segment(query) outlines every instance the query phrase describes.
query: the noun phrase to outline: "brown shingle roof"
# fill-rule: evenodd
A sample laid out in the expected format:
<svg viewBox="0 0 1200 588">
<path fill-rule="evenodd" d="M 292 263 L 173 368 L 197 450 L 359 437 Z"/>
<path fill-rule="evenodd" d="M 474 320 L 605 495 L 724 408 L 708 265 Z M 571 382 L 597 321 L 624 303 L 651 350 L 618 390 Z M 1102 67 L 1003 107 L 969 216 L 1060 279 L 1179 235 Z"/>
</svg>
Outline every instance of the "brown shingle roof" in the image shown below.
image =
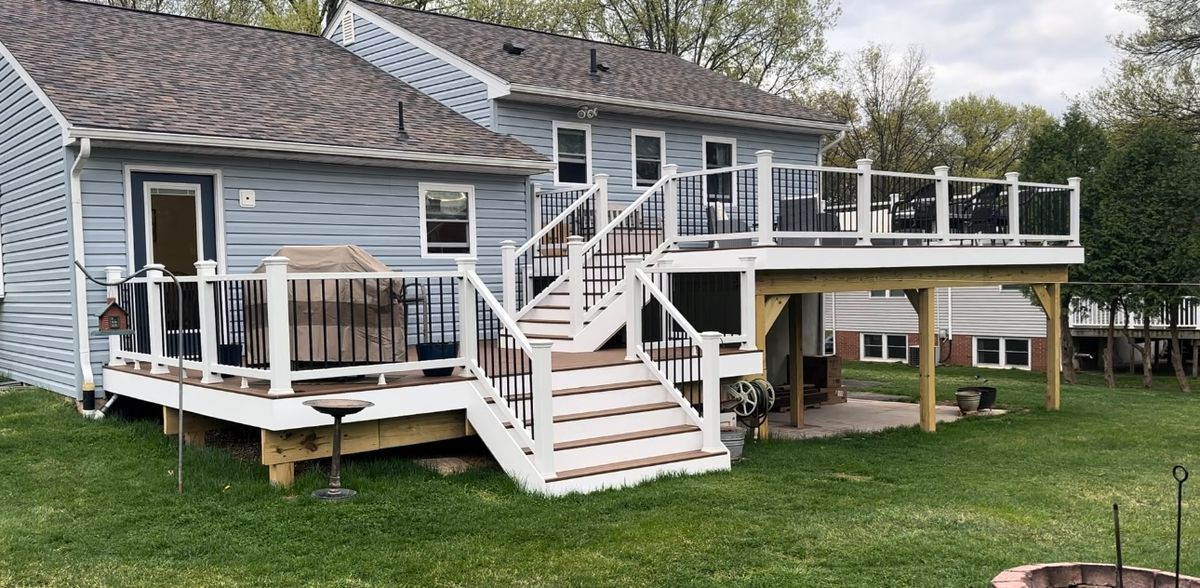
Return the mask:
<svg viewBox="0 0 1200 588">
<path fill-rule="evenodd" d="M 488 131 L 324 38 L 60 0 L 0 0 L 0 40 L 73 126 L 307 143 L 400 151 L 529 160 L 545 159 L 517 140 Z M 407 136 L 398 133 L 398 105 L 404 102 Z"/>
<path fill-rule="evenodd" d="M 497 76 L 510 83 L 589 93 L 607 96 L 823 122 L 845 123 L 834 115 L 806 108 L 792 101 L 729 78 L 670 54 L 505 26 L 380 4 L 366 0 L 355 0 L 356 4 Z M 594 77 L 590 72 L 590 51 L 597 48 L 599 60 L 611 70 Z M 507 40 L 527 49 L 520 55 L 511 55 L 501 48 Z"/>
</svg>

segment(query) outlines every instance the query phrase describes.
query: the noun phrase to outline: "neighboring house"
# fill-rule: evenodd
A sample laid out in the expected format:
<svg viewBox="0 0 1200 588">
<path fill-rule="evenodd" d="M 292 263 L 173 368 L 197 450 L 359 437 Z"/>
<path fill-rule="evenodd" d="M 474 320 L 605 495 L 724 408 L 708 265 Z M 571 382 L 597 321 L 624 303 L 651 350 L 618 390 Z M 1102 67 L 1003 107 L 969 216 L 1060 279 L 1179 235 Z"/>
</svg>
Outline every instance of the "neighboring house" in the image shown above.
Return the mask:
<svg viewBox="0 0 1200 588">
<path fill-rule="evenodd" d="M 1045 370 L 1046 316 L 1017 286 L 951 287 L 939 289 L 937 300 L 937 326 L 939 338 L 939 362 L 951 365 L 999 368 Z M 916 343 L 917 317 L 901 290 L 827 293 L 823 299 L 826 336 L 826 351 L 851 360 L 898 362 L 916 361 L 911 348 Z"/>
<path fill-rule="evenodd" d="M 933 431 L 937 298 L 944 283 L 997 288 L 1002 283 L 1030 284 L 1050 318 L 1069 264 L 1082 262 L 1078 222 L 1079 186 L 954 178 L 942 167 L 927 175 L 872 171 L 866 159 L 850 170 L 815 166 L 821 139 L 846 127 L 843 123 L 668 55 L 359 2 L 347 2 L 324 38 L 62 0 L 5 0 L 0 15 L 0 368 L 13 377 L 77 399 L 89 415 L 98 399 L 132 398 L 162 406 L 169 432 L 178 424 L 176 378 L 182 376 L 185 440 L 228 422 L 261 429 L 262 459 L 275 483 L 290 484 L 296 462 L 330 456 L 328 419 L 303 404 L 312 397 L 367 400 L 375 405 L 347 419 L 346 453 L 478 435 L 507 473 L 529 490 L 555 494 L 627 485 L 665 474 L 729 469 L 729 454 L 720 440 L 721 402 L 752 409 L 752 398 L 730 394 L 721 384 L 762 374 L 777 384 L 804 381 L 802 355 L 821 353 L 821 295 L 881 287 L 912 291 L 921 358 L 921 426 Z M 94 332 L 111 298 L 127 316 L 130 333 Z M 1058 408 L 1058 373 L 1047 373 L 1047 407 Z M 1056 364 L 1058 330 L 1046 333 L 1045 362 Z M 791 423 L 803 425 L 802 394 L 792 394 Z M 93 286 L 73 263 L 112 285 Z"/>
<path fill-rule="evenodd" d="M 1070 313 L 1070 330 L 1073 335 L 1079 364 L 1091 368 L 1102 368 L 1102 353 L 1106 344 L 1110 316 L 1106 307 L 1093 301 L 1075 300 Z M 1140 347 L 1146 335 L 1143 315 L 1121 307 L 1114 318 L 1113 325 L 1116 338 L 1114 346 L 1115 365 L 1127 364 L 1131 371 L 1140 369 L 1142 357 L 1134 342 Z M 1194 298 L 1186 298 L 1177 309 L 1177 332 L 1184 361 L 1190 365 L 1190 371 L 1193 377 L 1200 375 L 1200 301 Z M 1170 338 L 1170 318 L 1165 311 L 1150 315 L 1151 356 L 1155 362 L 1165 362 L 1169 353 Z"/>
</svg>

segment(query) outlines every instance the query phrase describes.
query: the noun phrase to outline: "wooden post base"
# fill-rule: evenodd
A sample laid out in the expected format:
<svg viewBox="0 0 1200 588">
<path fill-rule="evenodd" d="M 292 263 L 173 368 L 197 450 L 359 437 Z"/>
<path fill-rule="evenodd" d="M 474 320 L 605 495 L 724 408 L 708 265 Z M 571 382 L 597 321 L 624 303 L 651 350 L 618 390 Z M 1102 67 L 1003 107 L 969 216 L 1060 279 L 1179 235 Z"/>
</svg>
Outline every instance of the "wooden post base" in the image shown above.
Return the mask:
<svg viewBox="0 0 1200 588">
<path fill-rule="evenodd" d="M 272 486 L 281 487 L 289 487 L 294 483 L 295 473 L 295 462 L 284 463 L 272 464 L 268 466 L 270 482 Z"/>
<path fill-rule="evenodd" d="M 184 443 L 190 446 L 203 447 L 206 443 L 206 432 L 218 430 L 224 427 L 225 423 L 219 420 L 203 416 L 185 412 L 184 421 Z M 165 436 L 176 436 L 179 431 L 178 410 L 163 406 L 163 430 Z"/>
</svg>

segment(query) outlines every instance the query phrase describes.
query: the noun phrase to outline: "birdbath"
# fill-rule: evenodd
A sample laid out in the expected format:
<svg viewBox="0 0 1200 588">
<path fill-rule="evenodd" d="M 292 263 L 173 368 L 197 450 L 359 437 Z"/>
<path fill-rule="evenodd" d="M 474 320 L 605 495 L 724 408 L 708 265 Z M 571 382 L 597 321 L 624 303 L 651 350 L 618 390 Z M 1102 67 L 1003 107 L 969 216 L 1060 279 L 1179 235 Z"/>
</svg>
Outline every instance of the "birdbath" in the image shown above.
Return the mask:
<svg viewBox="0 0 1200 588">
<path fill-rule="evenodd" d="M 357 493 L 353 489 L 342 488 L 340 474 L 341 430 L 342 418 L 359 412 L 364 409 L 373 406 L 372 402 L 350 399 L 319 399 L 302 402 L 303 404 L 334 418 L 334 423 L 329 487 L 317 490 L 312 493 L 313 498 L 326 501 L 337 501 L 349 499 Z"/>
</svg>

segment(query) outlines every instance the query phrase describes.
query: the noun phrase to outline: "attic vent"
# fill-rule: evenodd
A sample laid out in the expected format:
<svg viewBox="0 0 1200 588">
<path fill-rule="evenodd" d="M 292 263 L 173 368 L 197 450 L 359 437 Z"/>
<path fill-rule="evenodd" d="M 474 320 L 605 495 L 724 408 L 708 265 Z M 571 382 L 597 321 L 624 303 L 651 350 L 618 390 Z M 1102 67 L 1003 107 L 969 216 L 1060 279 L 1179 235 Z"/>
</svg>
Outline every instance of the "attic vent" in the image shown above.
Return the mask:
<svg viewBox="0 0 1200 588">
<path fill-rule="evenodd" d="M 353 13 L 347 11 L 343 16 L 341 25 L 342 41 L 343 45 L 347 45 L 353 43 L 355 40 L 355 22 Z"/>
<path fill-rule="evenodd" d="M 594 48 L 590 50 L 590 73 L 594 75 L 600 72 L 608 72 L 610 68 L 606 65 L 598 61 L 597 49 Z"/>
<path fill-rule="evenodd" d="M 510 54 L 515 55 L 521 55 L 525 50 L 525 48 L 521 46 L 515 44 L 511 41 L 506 41 L 502 47 L 504 51 Z"/>
</svg>

